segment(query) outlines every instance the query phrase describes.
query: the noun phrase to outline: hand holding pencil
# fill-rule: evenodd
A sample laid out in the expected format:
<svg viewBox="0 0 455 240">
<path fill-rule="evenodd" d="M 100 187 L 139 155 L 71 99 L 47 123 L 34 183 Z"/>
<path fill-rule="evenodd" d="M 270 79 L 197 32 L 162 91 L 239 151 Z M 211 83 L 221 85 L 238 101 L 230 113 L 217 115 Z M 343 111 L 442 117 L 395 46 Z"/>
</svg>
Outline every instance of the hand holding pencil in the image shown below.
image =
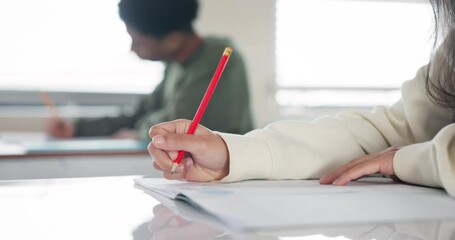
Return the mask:
<svg viewBox="0 0 455 240">
<path fill-rule="evenodd" d="M 46 125 L 46 130 L 49 135 L 53 137 L 62 138 L 70 138 L 74 136 L 74 128 L 72 124 L 64 120 L 59 117 L 58 111 L 52 99 L 46 92 L 38 91 L 39 96 L 42 102 L 48 109 L 50 116 L 48 121 Z"/>
<path fill-rule="evenodd" d="M 70 138 L 74 137 L 74 131 L 75 133 L 74 127 L 71 123 L 60 118 L 50 118 L 47 123 L 46 128 L 47 133 L 51 136 L 53 137 L 60 138 Z"/>
<path fill-rule="evenodd" d="M 163 123 L 153 126 L 150 130 L 150 135 L 153 141 L 148 145 L 148 150 L 153 159 L 153 167 L 163 173 L 163 177 L 167 179 L 174 179 L 199 182 L 204 182 L 222 179 L 229 174 L 229 158 L 227 146 L 222 138 L 214 132 L 200 125 L 196 129 L 195 133 L 191 135 L 187 133 L 191 124 L 191 120 L 177 120 L 170 122 Z M 176 158 L 180 149 L 188 153 L 182 160 L 175 172 L 171 175 L 170 171 L 174 160 Z"/>
<path fill-rule="evenodd" d="M 221 178 L 227 175 L 226 169 L 227 155 L 227 150 L 223 140 L 218 136 L 210 131 L 199 126 L 199 123 L 207 107 L 232 52 L 231 48 L 226 48 L 223 54 L 219 64 L 195 115 L 192 122 L 172 122 L 167 124 L 154 126 L 150 131 L 150 135 L 152 138 L 152 144 L 149 145 L 149 151 L 152 156 L 157 159 L 154 162 L 154 167 L 160 170 L 165 171 L 169 162 L 163 154 L 163 150 L 168 152 L 167 156 L 172 160 L 169 174 L 163 173 L 165 177 L 170 174 L 171 175 L 175 172 L 183 160 L 184 172 L 178 171 L 183 176 L 167 177 L 171 179 L 177 179 L 181 178 L 192 181 L 209 181 Z M 175 143 L 172 145 L 166 145 L 166 139 L 171 137 L 161 135 L 168 132 L 182 133 L 175 130 L 185 129 L 186 135 L 192 135 L 200 129 L 205 135 L 209 135 L 216 145 L 211 142 L 206 142 L 207 138 L 202 139 L 192 138 L 200 143 L 205 143 L 204 146 L 212 146 L 220 149 L 221 156 L 220 165 L 218 161 L 213 161 L 214 165 L 209 162 L 205 161 L 210 154 L 199 152 L 202 148 L 197 147 L 198 144 L 192 144 L 191 136 L 178 136 L 179 141 L 176 145 L 174 140 L 169 140 L 167 143 Z M 189 145 L 184 145 L 179 149 L 171 149 L 179 146 L 180 141 L 184 138 L 188 139 Z M 206 155 L 191 168 L 190 167 L 197 158 L 198 153 Z M 185 158 L 185 154 L 188 150 L 194 159 L 189 158 Z M 214 150 L 209 148 L 204 150 L 208 152 Z M 210 156 L 216 159 L 217 156 Z M 193 175 L 190 170 L 193 170 Z"/>
<path fill-rule="evenodd" d="M 232 52 L 232 49 L 226 48 L 223 54 L 219 64 L 205 94 L 204 95 L 200 104 L 187 132 L 187 134 L 194 134 L 195 131 L 208 105 L 216 87 L 221 76 Z M 173 162 L 171 169 L 171 175 L 175 171 L 178 166 L 183 158 L 185 153 L 183 150 L 180 150 L 177 157 Z"/>
</svg>

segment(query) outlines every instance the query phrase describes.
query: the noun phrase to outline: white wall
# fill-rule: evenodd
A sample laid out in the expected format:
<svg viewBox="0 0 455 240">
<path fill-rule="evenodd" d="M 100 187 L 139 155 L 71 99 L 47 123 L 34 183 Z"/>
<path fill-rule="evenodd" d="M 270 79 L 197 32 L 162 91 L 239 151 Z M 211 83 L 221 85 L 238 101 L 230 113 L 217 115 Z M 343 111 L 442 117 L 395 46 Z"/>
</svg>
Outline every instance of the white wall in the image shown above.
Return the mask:
<svg viewBox="0 0 455 240">
<path fill-rule="evenodd" d="M 278 111 L 275 103 L 273 94 L 275 74 L 275 0 L 200 0 L 201 6 L 199 17 L 195 28 L 203 35 L 217 35 L 230 37 L 240 49 L 244 56 L 246 61 L 250 78 L 250 88 L 252 95 L 252 109 L 255 116 L 256 126 L 261 127 L 272 119 L 276 118 Z"/>
</svg>

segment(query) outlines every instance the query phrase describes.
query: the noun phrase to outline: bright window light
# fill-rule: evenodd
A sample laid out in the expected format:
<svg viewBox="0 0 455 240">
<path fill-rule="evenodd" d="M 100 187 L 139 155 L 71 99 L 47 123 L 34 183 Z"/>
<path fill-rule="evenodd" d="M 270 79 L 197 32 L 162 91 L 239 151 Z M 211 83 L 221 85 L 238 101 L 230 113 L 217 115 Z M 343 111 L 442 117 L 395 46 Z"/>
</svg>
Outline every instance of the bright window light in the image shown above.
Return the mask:
<svg viewBox="0 0 455 240">
<path fill-rule="evenodd" d="M 398 90 L 403 81 L 412 79 L 419 68 L 428 62 L 432 48 L 433 15 L 430 4 L 426 1 L 397 0 L 393 1 L 371 0 L 277 0 L 277 85 L 279 89 L 277 96 L 278 103 L 282 105 L 297 104 L 305 106 L 358 106 L 384 104 L 391 104 L 399 98 Z M 377 92 L 370 96 L 369 91 Z"/>
<path fill-rule="evenodd" d="M 0 0 L 0 28 L 2 33 L 0 37 L 0 90 L 31 90 L 93 92 L 144 93 L 150 92 L 161 79 L 163 66 L 159 63 L 141 60 L 129 51 L 131 41 L 121 20 L 118 15 L 118 0 L 85 0 L 69 1 L 47 0 Z"/>
</svg>

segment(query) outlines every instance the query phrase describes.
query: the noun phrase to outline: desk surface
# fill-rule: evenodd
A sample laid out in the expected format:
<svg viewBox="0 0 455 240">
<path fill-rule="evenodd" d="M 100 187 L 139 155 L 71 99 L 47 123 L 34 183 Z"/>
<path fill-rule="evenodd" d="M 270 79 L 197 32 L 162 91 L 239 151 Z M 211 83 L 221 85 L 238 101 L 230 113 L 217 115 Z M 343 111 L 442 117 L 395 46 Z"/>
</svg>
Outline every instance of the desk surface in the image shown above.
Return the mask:
<svg viewBox="0 0 455 240">
<path fill-rule="evenodd" d="M 51 140 L 45 133 L 37 132 L 0 132 L 0 180 L 21 179 L 37 179 L 81 177 L 116 176 L 137 175 L 145 175 L 162 176 L 152 169 L 150 156 L 146 150 L 147 143 L 129 139 L 88 138 L 83 138 L 60 140 Z"/>
<path fill-rule="evenodd" d="M 176 216 L 152 197 L 135 188 L 133 182 L 134 176 L 118 177 L 62 179 L 0 181 L 0 224 L 1 228 L 0 239 L 108 239 L 112 240 L 119 239 L 230 239 L 405 239 L 455 239 L 455 221 L 441 221 L 413 223 L 396 223 L 392 222 L 376 224 L 364 224 L 352 226 L 331 226 L 314 228 L 286 229 L 257 233 L 236 233 L 207 223 L 186 221 L 181 216 Z"/>
</svg>

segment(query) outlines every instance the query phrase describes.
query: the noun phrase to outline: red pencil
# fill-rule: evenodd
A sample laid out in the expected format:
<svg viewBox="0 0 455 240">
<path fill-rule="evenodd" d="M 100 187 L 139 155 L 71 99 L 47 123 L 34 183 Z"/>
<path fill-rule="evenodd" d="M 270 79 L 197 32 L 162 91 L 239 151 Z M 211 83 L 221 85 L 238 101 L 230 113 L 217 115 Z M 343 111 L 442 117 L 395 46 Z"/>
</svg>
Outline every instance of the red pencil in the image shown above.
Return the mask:
<svg viewBox="0 0 455 240">
<path fill-rule="evenodd" d="M 200 104 L 187 132 L 187 134 L 194 134 L 195 131 L 209 103 L 215 89 L 222 74 L 232 52 L 232 48 L 225 48 L 224 52 L 217 68 L 215 72 Z M 171 174 L 174 173 L 184 156 L 185 151 L 180 150 L 177 157 L 173 162 L 171 170 Z"/>
</svg>

